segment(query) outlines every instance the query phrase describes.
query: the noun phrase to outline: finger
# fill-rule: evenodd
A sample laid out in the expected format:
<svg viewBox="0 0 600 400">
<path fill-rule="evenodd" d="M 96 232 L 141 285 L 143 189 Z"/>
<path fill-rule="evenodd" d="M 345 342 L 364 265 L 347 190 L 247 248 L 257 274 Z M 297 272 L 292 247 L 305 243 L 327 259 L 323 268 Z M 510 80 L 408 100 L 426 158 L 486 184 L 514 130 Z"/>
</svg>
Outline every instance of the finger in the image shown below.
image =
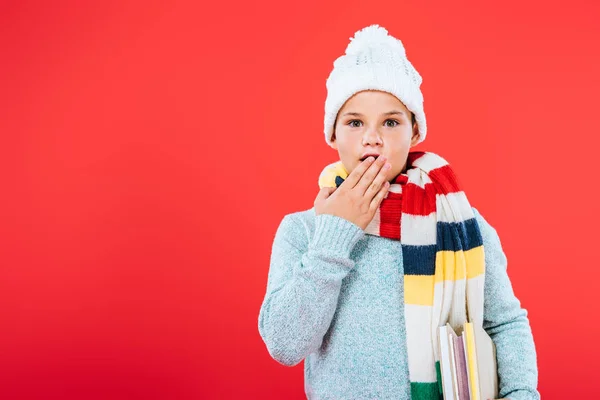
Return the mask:
<svg viewBox="0 0 600 400">
<path fill-rule="evenodd" d="M 316 203 L 321 200 L 327 199 L 336 188 L 328 187 L 325 187 L 321 188 L 317 195 L 315 199 L 315 203 Z"/>
<path fill-rule="evenodd" d="M 374 157 L 368 157 L 355 168 L 344 181 L 340 187 L 344 186 L 344 188 L 353 189 L 360 180 L 363 175 L 369 168 L 373 163 L 375 161 Z"/>
<path fill-rule="evenodd" d="M 335 191 L 338 188 L 334 187 L 327 187 L 325 193 L 325 199 L 329 198 Z"/>
<path fill-rule="evenodd" d="M 384 165 L 386 166 L 390 163 L 386 163 L 386 158 L 380 156 L 369 168 L 363 175 L 358 183 L 355 185 L 355 189 L 364 196 L 367 190 L 377 176 Z"/>
<path fill-rule="evenodd" d="M 375 195 L 371 201 L 370 206 L 370 210 L 373 214 L 376 211 L 380 204 L 383 199 L 385 198 L 390 186 L 390 183 L 386 181 L 382 186 L 378 193 Z"/>
<path fill-rule="evenodd" d="M 378 193 L 381 188 L 387 181 L 387 172 L 389 171 L 389 167 L 387 170 L 384 165 L 384 168 L 381 168 L 375 178 L 368 187 L 364 195 L 367 200 L 371 200 Z"/>
</svg>

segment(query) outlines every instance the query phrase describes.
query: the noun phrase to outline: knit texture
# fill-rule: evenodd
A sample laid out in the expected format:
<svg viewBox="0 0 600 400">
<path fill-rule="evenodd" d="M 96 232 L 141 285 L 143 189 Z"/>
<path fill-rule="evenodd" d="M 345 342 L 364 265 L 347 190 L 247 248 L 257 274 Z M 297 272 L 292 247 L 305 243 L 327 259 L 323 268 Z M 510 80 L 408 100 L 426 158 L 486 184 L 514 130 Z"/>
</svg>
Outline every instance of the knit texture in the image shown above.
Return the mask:
<svg viewBox="0 0 600 400">
<path fill-rule="evenodd" d="M 286 215 L 280 223 L 273 242 L 266 292 L 258 317 L 258 329 L 271 357 L 283 365 L 292 366 L 304 361 L 304 389 L 308 399 L 411 399 L 408 354 L 406 342 L 404 269 L 405 263 L 400 241 L 367 234 L 358 226 L 342 218 L 327 214 L 316 215 L 312 209 Z M 499 384 L 499 396 L 515 400 L 538 399 L 536 352 L 526 311 L 515 296 L 507 272 L 507 261 L 497 234 L 476 209 L 472 209 L 480 229 L 485 253 L 485 266 L 483 326 L 496 344 Z"/>
</svg>

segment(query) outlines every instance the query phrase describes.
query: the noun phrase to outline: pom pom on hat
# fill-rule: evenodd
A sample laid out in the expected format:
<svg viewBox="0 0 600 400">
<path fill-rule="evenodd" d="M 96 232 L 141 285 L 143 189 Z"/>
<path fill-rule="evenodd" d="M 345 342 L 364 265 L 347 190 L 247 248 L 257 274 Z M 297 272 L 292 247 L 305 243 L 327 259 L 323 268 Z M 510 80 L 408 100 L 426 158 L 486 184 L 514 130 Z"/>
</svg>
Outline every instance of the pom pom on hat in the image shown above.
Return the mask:
<svg viewBox="0 0 600 400">
<path fill-rule="evenodd" d="M 406 56 L 405 49 L 401 41 L 389 35 L 386 29 L 375 24 L 362 29 L 356 32 L 353 38 L 350 38 L 351 41 L 348 45 L 345 51 L 345 55 L 357 55 L 371 47 L 376 47 L 380 45 L 388 46 L 396 51 L 398 51 L 401 56 Z"/>
</svg>

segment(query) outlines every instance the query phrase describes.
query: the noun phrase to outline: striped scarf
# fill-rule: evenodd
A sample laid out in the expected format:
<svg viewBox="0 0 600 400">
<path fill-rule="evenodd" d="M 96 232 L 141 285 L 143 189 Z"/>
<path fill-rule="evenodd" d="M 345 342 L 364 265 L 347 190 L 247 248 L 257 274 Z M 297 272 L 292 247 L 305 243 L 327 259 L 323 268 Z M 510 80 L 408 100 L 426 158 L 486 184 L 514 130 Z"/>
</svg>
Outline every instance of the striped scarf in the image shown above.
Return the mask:
<svg viewBox="0 0 600 400">
<path fill-rule="evenodd" d="M 485 263 L 482 237 L 474 213 L 449 164 L 442 157 L 430 152 L 410 152 L 405 171 L 396 177 L 365 233 L 400 241 L 404 259 L 404 303 L 411 398 L 415 400 L 442 399 L 442 390 L 439 357 L 438 327 L 449 323 L 458 333 L 466 320 L 481 326 L 483 322 L 483 310 Z M 349 175 L 339 160 L 325 167 L 319 178 L 319 187 L 338 187 Z"/>
</svg>

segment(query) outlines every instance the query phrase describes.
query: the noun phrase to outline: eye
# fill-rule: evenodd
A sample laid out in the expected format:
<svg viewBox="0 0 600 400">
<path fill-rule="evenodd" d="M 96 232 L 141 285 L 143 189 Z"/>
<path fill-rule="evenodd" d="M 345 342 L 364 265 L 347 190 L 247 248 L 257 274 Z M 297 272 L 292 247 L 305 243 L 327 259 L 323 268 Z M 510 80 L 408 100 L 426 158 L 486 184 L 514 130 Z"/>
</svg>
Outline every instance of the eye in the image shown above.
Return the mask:
<svg viewBox="0 0 600 400">
<path fill-rule="evenodd" d="M 392 128 L 398 125 L 399 123 L 398 121 L 391 119 L 389 119 L 385 121 L 386 126 L 388 127 L 392 127 Z M 391 124 L 391 125 L 389 124 L 390 122 Z"/>
<path fill-rule="evenodd" d="M 362 122 L 359 120 L 351 120 L 346 124 L 349 125 L 351 127 L 357 127 L 361 126 Z"/>
</svg>

